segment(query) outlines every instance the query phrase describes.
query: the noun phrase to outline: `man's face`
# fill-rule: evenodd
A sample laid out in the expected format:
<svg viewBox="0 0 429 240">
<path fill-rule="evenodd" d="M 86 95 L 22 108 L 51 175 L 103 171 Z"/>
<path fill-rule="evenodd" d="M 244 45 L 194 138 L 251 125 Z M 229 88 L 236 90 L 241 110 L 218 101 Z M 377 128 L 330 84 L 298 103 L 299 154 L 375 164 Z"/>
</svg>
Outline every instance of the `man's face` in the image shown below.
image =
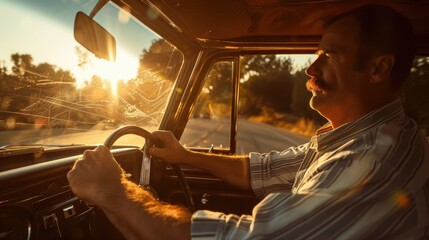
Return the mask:
<svg viewBox="0 0 429 240">
<path fill-rule="evenodd" d="M 368 78 L 369 78 L 368 72 L 366 67 L 355 70 L 358 63 L 356 62 L 359 50 L 358 35 L 358 26 L 356 20 L 351 17 L 346 17 L 334 23 L 328 27 L 322 37 L 317 53 L 319 56 L 308 68 L 306 72 L 312 78 L 307 81 L 307 89 L 313 93 L 309 106 L 318 111 L 329 120 L 335 118 L 344 119 L 341 115 L 347 114 L 354 110 L 362 102 L 369 84 Z"/>
</svg>

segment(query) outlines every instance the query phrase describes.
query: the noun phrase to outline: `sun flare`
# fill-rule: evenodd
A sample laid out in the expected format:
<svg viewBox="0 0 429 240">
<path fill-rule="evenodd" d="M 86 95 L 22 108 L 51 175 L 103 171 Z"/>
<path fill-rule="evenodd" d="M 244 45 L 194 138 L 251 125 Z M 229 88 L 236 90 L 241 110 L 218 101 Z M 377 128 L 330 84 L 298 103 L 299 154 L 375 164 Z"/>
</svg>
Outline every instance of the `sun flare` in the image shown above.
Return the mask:
<svg viewBox="0 0 429 240">
<path fill-rule="evenodd" d="M 133 56 L 122 49 L 118 48 L 117 53 L 116 61 L 108 61 L 101 59 L 94 57 L 96 56 L 91 55 L 88 60 L 88 63 L 81 67 L 73 70 L 75 74 L 76 78 L 76 88 L 83 88 L 86 84 L 90 83 L 92 78 L 96 76 L 100 77 L 105 83 L 110 85 L 113 93 L 116 94 L 117 90 L 117 85 L 120 80 L 126 82 L 131 79 L 136 77 L 139 63 L 139 59 Z"/>
</svg>

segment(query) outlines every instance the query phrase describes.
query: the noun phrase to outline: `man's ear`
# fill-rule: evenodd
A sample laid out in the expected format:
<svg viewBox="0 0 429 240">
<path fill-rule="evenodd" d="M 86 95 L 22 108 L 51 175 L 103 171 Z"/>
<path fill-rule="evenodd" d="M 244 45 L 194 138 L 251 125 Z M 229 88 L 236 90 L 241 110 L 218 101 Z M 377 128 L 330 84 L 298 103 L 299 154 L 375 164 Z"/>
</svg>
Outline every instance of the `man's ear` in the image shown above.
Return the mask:
<svg viewBox="0 0 429 240">
<path fill-rule="evenodd" d="M 370 73 L 370 83 L 379 83 L 386 80 L 390 78 L 390 76 L 393 66 L 395 62 L 395 57 L 391 54 L 383 54 L 373 58 L 373 62 Z"/>
</svg>

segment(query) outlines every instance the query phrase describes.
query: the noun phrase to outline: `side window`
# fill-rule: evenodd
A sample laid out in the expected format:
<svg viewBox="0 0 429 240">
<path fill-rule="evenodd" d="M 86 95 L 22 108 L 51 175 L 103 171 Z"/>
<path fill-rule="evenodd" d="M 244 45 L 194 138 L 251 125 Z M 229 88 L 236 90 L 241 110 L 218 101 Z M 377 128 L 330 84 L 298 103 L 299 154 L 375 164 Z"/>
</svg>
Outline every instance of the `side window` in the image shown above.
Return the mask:
<svg viewBox="0 0 429 240">
<path fill-rule="evenodd" d="M 316 57 L 315 55 L 294 54 L 284 55 L 260 55 L 244 55 L 240 57 L 240 71 L 237 131 L 237 137 L 236 154 L 246 154 L 253 151 L 258 152 L 267 152 L 273 150 L 283 150 L 291 146 L 296 146 L 307 142 L 317 129 L 327 122 L 326 120 L 308 106 L 311 94 L 306 88 L 306 83 L 309 78 L 304 71 Z M 230 149 L 230 141 L 232 98 L 232 83 L 233 61 L 220 61 L 213 64 L 206 79 L 187 126 L 181 139 L 182 143 L 189 147 L 200 148 Z M 403 88 L 402 98 L 406 114 L 415 119 L 424 134 L 428 136 L 429 129 L 428 98 L 428 74 L 429 58 L 425 56 L 418 56 L 415 60 L 410 76 Z"/>
<path fill-rule="evenodd" d="M 230 149 L 231 112 L 232 108 L 232 75 L 233 61 L 223 60 L 214 63 L 205 79 L 205 83 L 197 100 L 186 127 L 180 141 L 188 147 L 200 148 Z"/>
<path fill-rule="evenodd" d="M 301 55 L 297 54 L 287 55 L 278 55 L 245 55 L 240 58 L 239 108 L 237 143 L 236 154 L 246 154 L 251 151 L 260 152 L 267 152 L 273 150 L 281 150 L 307 142 L 317 129 L 327 121 L 315 111 L 310 108 L 309 103 L 312 94 L 306 90 L 306 83 L 309 78 L 304 71 L 315 58 L 315 55 Z M 406 114 L 415 120 L 424 135 L 429 136 L 429 94 L 429 56 L 416 56 L 409 78 L 403 86 L 401 97 Z"/>
<path fill-rule="evenodd" d="M 291 146 L 296 146 L 307 142 L 316 129 L 326 122 L 317 112 L 316 112 L 309 107 L 309 101 L 311 94 L 306 88 L 306 82 L 309 77 L 305 74 L 305 69 L 315 57 L 314 55 L 300 55 L 296 54 L 290 55 L 245 55 L 240 58 L 239 108 L 237 143 L 236 154 L 246 154 L 250 152 L 268 152 L 272 150 L 283 150 Z"/>
<path fill-rule="evenodd" d="M 403 102 L 405 113 L 416 121 L 423 134 L 427 137 L 429 137 L 429 94 L 428 96 L 429 88 L 429 56 L 415 56 L 414 63 L 409 76 L 407 80 L 403 85 L 401 97 Z"/>
</svg>

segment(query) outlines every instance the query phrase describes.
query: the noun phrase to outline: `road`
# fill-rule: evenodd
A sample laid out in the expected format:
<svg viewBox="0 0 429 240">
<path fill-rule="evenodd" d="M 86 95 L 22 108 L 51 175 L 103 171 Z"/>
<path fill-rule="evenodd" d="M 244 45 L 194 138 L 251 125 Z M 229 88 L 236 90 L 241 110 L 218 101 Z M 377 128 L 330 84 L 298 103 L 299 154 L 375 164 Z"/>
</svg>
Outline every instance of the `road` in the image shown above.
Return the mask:
<svg viewBox="0 0 429 240">
<path fill-rule="evenodd" d="M 251 151 L 260 152 L 265 152 L 273 150 L 281 150 L 307 142 L 308 138 L 297 135 L 285 130 L 273 127 L 265 124 L 248 121 L 240 118 L 238 128 L 238 137 L 237 154 L 246 154 Z M 24 143 L 51 144 L 101 144 L 114 129 L 104 130 L 105 128 L 99 126 L 86 133 L 78 129 L 67 129 L 66 131 L 59 129 L 48 129 L 20 131 L 8 131 L 0 132 L 0 146 L 5 145 Z M 181 139 L 181 143 L 189 147 L 205 147 L 209 148 L 212 144 L 216 147 L 229 148 L 229 134 L 230 128 L 229 119 L 190 119 L 183 135 Z M 127 136 L 119 140 L 119 144 L 142 146 L 145 142 L 140 137 L 134 136 Z M 152 131 L 155 129 L 146 129 Z"/>
<path fill-rule="evenodd" d="M 309 137 L 304 137 L 293 133 L 289 131 L 274 127 L 266 124 L 249 121 L 244 119 L 239 119 L 238 129 L 237 154 L 245 154 L 252 151 L 259 152 L 267 152 L 273 150 L 282 150 L 292 146 L 300 145 L 308 141 Z M 210 147 L 212 143 L 216 147 L 229 148 L 229 134 L 230 128 L 229 119 L 190 119 L 186 129 L 181 139 L 182 144 L 193 147 Z"/>
</svg>

